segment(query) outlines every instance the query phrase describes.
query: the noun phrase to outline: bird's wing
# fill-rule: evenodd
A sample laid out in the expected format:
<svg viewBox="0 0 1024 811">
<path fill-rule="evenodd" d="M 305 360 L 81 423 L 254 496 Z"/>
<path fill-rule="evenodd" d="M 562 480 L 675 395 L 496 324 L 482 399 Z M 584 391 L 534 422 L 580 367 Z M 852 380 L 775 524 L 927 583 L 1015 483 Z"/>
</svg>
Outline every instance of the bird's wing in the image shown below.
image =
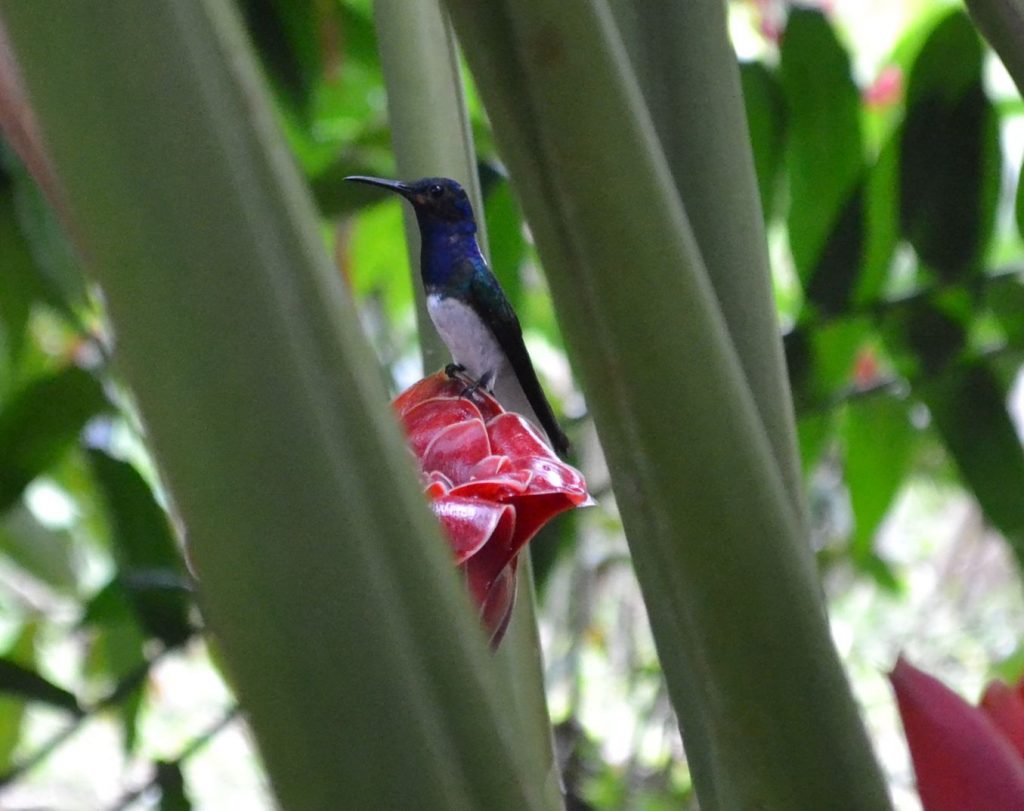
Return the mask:
<svg viewBox="0 0 1024 811">
<path fill-rule="evenodd" d="M 495 336 L 504 353 L 508 358 L 523 393 L 556 451 L 564 456 L 569 451 L 569 441 L 559 425 L 538 379 L 523 339 L 522 330 L 516 314 L 493 274 L 489 272 L 475 274 L 472 282 L 474 302 Z"/>
</svg>

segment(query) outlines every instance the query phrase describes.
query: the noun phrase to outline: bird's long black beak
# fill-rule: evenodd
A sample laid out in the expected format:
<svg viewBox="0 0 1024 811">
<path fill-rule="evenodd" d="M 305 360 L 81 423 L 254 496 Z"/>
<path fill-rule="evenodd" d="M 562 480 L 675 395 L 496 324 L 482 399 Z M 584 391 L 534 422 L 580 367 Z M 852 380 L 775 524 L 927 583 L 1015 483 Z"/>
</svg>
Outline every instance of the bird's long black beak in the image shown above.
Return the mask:
<svg viewBox="0 0 1024 811">
<path fill-rule="evenodd" d="M 400 181 L 367 176 L 346 176 L 344 180 L 382 187 L 397 193 L 408 198 L 412 190 L 409 185 Z"/>
</svg>

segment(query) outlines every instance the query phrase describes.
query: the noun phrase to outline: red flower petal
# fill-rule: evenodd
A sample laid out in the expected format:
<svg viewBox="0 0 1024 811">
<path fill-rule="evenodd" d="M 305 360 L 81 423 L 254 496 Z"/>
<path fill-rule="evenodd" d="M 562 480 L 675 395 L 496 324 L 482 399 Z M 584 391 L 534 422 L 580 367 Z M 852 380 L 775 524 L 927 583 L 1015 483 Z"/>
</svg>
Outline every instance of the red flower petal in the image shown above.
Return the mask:
<svg viewBox="0 0 1024 811">
<path fill-rule="evenodd" d="M 988 685 L 980 702 L 980 707 L 994 724 L 1010 742 L 1024 761 L 1024 698 L 1019 691 L 999 681 L 994 681 Z"/>
<path fill-rule="evenodd" d="M 507 456 L 501 455 L 490 455 L 478 461 L 469 472 L 469 480 L 475 480 L 495 477 L 510 470 L 512 466 L 511 461 Z"/>
<path fill-rule="evenodd" d="M 1005 811 L 1024 808 L 1024 762 L 981 710 L 973 707 L 936 679 L 915 668 L 900 657 L 890 675 L 914 766 L 920 798 L 926 811 Z"/>
<path fill-rule="evenodd" d="M 512 561 L 486 588 L 480 589 L 470 574 L 470 588 L 480 608 L 480 620 L 490 633 L 490 643 L 493 649 L 497 647 L 504 635 L 510 620 L 516 597 L 517 569 L 516 561 Z"/>
<path fill-rule="evenodd" d="M 511 412 L 504 412 L 486 422 L 494 454 L 504 454 L 514 461 L 521 458 L 537 456 L 546 458 L 557 459 L 553 451 L 533 425 L 522 415 Z"/>
<path fill-rule="evenodd" d="M 515 512 L 510 506 L 447 495 L 432 502 L 431 507 L 439 519 L 452 546 L 456 564 L 460 564 L 477 553 L 490 542 L 505 546 L 510 543 L 515 525 Z"/>
<path fill-rule="evenodd" d="M 470 480 L 453 488 L 459 495 L 504 502 L 516 496 L 527 493 L 533 477 L 529 471 L 513 470 L 490 478 Z"/>
<path fill-rule="evenodd" d="M 503 409 L 493 397 L 482 390 L 477 390 L 471 395 L 465 395 L 468 385 L 467 381 L 461 378 L 451 378 L 443 371 L 439 371 L 415 383 L 394 399 L 393 406 L 400 417 L 413 407 L 427 400 L 438 398 L 472 401 L 486 420 L 502 413 Z"/>
<path fill-rule="evenodd" d="M 421 458 L 434 436 L 448 426 L 465 421 L 474 420 L 482 422 L 482 417 L 478 408 L 471 401 L 463 399 L 459 400 L 448 398 L 434 398 L 419 403 L 406 410 L 401 419 L 407 435 L 409 444 L 417 458 Z"/>
<path fill-rule="evenodd" d="M 476 462 L 490 453 L 490 445 L 484 424 L 481 420 L 475 419 L 453 424 L 443 429 L 435 435 L 423 453 L 421 460 L 421 468 L 426 471 L 440 471 L 457 485 L 468 480 L 469 474 Z"/>
<path fill-rule="evenodd" d="M 534 475 L 529 488 L 531 494 L 539 494 L 562 493 L 576 505 L 583 503 L 588 497 L 585 481 L 579 471 L 559 460 L 535 456 L 529 458 L 516 460 L 517 467 L 531 471 Z"/>
<path fill-rule="evenodd" d="M 519 551 L 545 524 L 557 515 L 573 508 L 579 503 L 565 493 L 555 492 L 543 494 L 528 494 L 511 500 L 516 509 L 516 519 L 515 536 L 512 542 L 514 553 Z"/>
</svg>

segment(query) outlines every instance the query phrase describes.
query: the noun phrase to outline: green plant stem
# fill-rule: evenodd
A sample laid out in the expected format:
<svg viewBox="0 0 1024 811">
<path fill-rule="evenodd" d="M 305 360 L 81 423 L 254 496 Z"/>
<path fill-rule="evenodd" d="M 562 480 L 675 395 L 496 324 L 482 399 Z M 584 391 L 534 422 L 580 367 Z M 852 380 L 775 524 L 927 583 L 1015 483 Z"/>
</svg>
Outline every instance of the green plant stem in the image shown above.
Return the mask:
<svg viewBox="0 0 1024 811">
<path fill-rule="evenodd" d="M 456 46 L 446 12 L 437 0 L 374 0 L 374 13 L 382 68 L 387 89 L 388 115 L 399 174 L 405 181 L 427 176 L 453 177 L 465 187 L 477 212 L 483 210 L 471 130 L 466 111 Z M 424 294 L 419 274 L 420 242 L 416 220 L 409 206 L 403 205 L 405 228 L 417 305 L 417 317 L 425 372 L 431 372 L 448 362 L 447 352 L 426 311 Z M 486 233 L 480 233 L 482 247 L 486 250 Z"/>
<path fill-rule="evenodd" d="M 520 748 L 521 724 L 506 708 L 499 677 L 437 526 L 426 507 L 351 302 L 319 242 L 314 211 L 278 133 L 251 51 L 232 6 L 220 0 L 159 4 L 112 0 L 99 4 L 3 0 L 0 6 L 41 127 L 106 300 L 118 343 L 118 363 L 138 400 L 154 454 L 185 524 L 210 626 L 223 651 L 282 807 L 300 811 L 338 808 L 514 809 L 551 807 Z"/>
<path fill-rule="evenodd" d="M 985 38 L 997 53 L 1015 82 L 1019 93 L 1024 97 L 1024 0 L 965 0 L 968 12 Z"/>
<path fill-rule="evenodd" d="M 610 13 L 604 2 L 491 2 L 449 0 L 449 6 L 545 263 L 563 331 L 579 370 L 608 462 L 669 689 L 681 721 L 702 809 L 790 809 L 843 807 L 874 810 L 888 807 L 887 794 L 834 649 L 800 523 L 735 348 L 741 341 L 730 335 Z M 730 84 L 708 75 L 708 93 L 725 92 Z M 703 156 L 709 161 L 730 159 L 727 149 Z"/>
<path fill-rule="evenodd" d="M 469 119 L 465 104 L 457 49 L 446 9 L 436 0 L 376 0 L 374 8 L 381 58 L 388 96 L 388 107 L 393 143 L 400 174 L 407 179 L 436 175 L 453 177 L 466 188 L 479 220 L 478 238 L 486 255 L 488 251 L 483 205 Z M 508 690 L 530 740 L 522 751 L 535 760 L 534 770 L 545 775 L 544 785 L 549 801 L 560 803 L 559 779 L 554 757 L 552 736 L 544 689 L 542 653 L 538 633 L 531 561 L 527 553 L 521 557 L 517 600 L 508 633 L 494 659 L 508 678 Z M 425 309 L 419 270 L 419 229 L 409 207 L 405 207 L 406 236 L 418 305 L 418 322 L 425 368 L 429 372 L 450 360 Z"/>
<path fill-rule="evenodd" d="M 724 318 L 794 508 L 807 531 L 806 508 L 794 426 L 792 401 L 774 302 L 763 221 L 736 57 L 727 36 L 726 5 L 718 2 L 675 2 L 671 0 L 622 1 L 613 6 L 653 123 Z"/>
</svg>

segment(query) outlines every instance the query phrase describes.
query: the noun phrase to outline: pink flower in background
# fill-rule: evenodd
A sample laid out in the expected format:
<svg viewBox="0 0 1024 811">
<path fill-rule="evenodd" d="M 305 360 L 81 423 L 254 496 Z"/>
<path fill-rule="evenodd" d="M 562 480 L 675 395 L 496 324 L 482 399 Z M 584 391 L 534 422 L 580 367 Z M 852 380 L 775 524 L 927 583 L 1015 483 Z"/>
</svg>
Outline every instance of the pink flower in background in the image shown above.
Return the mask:
<svg viewBox="0 0 1024 811">
<path fill-rule="evenodd" d="M 895 65 L 888 65 L 881 70 L 873 83 L 862 92 L 863 102 L 869 107 L 880 108 L 891 106 L 901 100 L 903 93 L 903 74 L 901 68 Z"/>
<path fill-rule="evenodd" d="M 393 403 L 421 469 L 425 490 L 451 544 L 456 564 L 465 572 L 470 592 L 479 608 L 481 620 L 490 635 L 492 647 L 496 647 L 505 633 L 514 603 L 518 554 L 543 525 L 559 513 L 591 502 L 582 473 L 561 461 L 533 425 L 518 413 L 506 412 L 494 398 L 481 391 L 465 397 L 466 381 L 439 372 L 416 383 L 397 397 Z"/>
<path fill-rule="evenodd" d="M 900 656 L 890 676 L 912 758 L 919 794 L 925 811 L 1011 811 L 1024 808 L 1024 682 L 1012 688 L 997 682 L 989 685 L 979 707 L 972 706 L 936 679 L 914 667 Z"/>
</svg>

